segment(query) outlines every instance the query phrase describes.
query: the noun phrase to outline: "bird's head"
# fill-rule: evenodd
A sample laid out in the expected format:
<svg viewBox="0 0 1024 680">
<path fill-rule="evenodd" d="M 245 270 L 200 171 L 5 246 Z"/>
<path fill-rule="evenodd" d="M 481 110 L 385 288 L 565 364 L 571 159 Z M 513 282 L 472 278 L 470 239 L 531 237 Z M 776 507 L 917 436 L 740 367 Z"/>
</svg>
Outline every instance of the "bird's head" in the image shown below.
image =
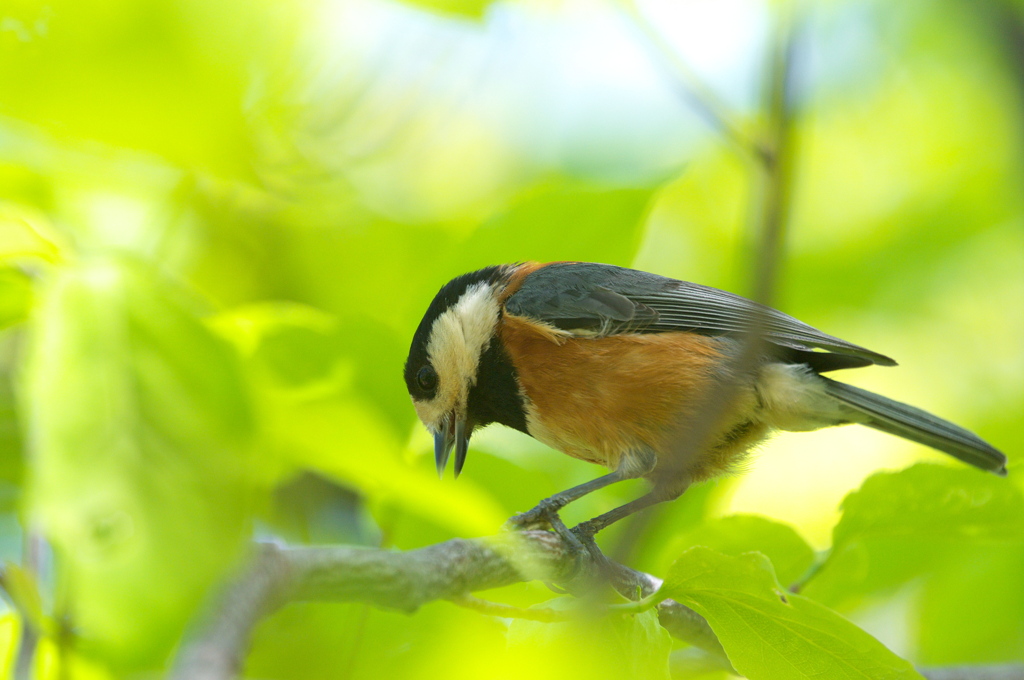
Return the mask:
<svg viewBox="0 0 1024 680">
<path fill-rule="evenodd" d="M 485 423 L 474 422 L 471 406 L 471 392 L 477 383 L 483 355 L 491 347 L 500 317 L 501 309 L 499 298 L 506 272 L 505 267 L 489 267 L 454 279 L 442 287 L 429 306 L 414 336 L 404 371 L 405 381 L 419 418 L 435 437 L 435 459 L 439 476 L 443 472 L 451 451 L 455 450 L 454 476 L 460 475 L 465 460 L 469 438 L 474 427 Z"/>
</svg>

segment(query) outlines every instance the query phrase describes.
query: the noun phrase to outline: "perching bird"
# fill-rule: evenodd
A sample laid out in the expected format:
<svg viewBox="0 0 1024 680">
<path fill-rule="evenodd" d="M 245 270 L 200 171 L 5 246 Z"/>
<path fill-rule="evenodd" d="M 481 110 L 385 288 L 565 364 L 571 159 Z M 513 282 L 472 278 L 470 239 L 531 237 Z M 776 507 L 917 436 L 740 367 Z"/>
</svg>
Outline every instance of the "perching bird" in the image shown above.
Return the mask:
<svg viewBox="0 0 1024 680">
<path fill-rule="evenodd" d="M 822 372 L 873 365 L 894 366 L 893 359 L 819 331 L 787 315 L 727 292 L 644 272 L 602 264 L 567 262 L 529 263 L 488 267 L 453 279 L 434 298 L 414 335 L 403 375 L 419 417 L 434 436 L 437 471 L 441 475 L 454 446 L 456 478 L 463 468 L 470 436 L 478 428 L 496 422 L 521 431 L 570 456 L 604 465 L 613 472 L 555 495 L 515 519 L 523 525 L 550 520 L 566 503 L 622 479 L 646 477 L 654 484 L 651 493 L 577 527 L 586 536 L 643 507 L 678 497 L 689 485 L 726 471 L 774 430 L 805 431 L 857 422 L 934 448 L 982 469 L 1005 475 L 1006 456 L 970 432 L 916 408 L 822 376 Z M 731 397 L 696 451 L 680 450 L 679 441 L 714 391 Z M 754 328 L 763 342 L 747 371 L 736 361 Z M 723 392 L 724 381 L 735 381 Z"/>
</svg>

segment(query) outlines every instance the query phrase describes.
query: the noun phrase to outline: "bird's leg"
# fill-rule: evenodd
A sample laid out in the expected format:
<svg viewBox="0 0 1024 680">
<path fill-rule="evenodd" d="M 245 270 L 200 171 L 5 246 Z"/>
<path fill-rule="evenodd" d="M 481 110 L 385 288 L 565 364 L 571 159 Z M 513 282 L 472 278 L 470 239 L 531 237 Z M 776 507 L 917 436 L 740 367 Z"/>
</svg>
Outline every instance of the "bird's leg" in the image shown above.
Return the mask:
<svg viewBox="0 0 1024 680">
<path fill-rule="evenodd" d="M 506 522 L 505 529 L 551 528 L 568 545 L 578 551 L 586 550 L 597 563 L 606 559 L 593 540 L 593 531 L 589 534 L 569 530 L 560 519 L 558 512 L 567 504 L 595 491 L 620 481 L 641 477 L 654 469 L 657 459 L 656 453 L 652 449 L 640 448 L 628 452 L 620 457 L 616 469 L 612 472 L 554 495 L 543 500 L 534 508 L 526 512 L 515 515 Z"/>
<path fill-rule="evenodd" d="M 681 495 L 682 491 L 667 492 L 665 488 L 656 487 L 650 493 L 587 521 L 583 522 L 569 530 L 572 539 L 568 541 L 570 545 L 578 546 L 582 553 L 584 549 L 596 571 L 591 572 L 590 579 L 599 574 L 601 579 L 613 584 L 621 581 L 624 567 L 610 559 L 602 552 L 594 537 L 597 532 L 611 524 L 636 512 L 664 501 L 673 499 Z"/>
<path fill-rule="evenodd" d="M 565 525 L 557 513 L 567 504 L 587 494 L 626 478 L 620 471 L 616 471 L 566 490 L 544 499 L 530 510 L 513 516 L 505 524 L 505 529 L 517 529 L 524 530 L 534 528 L 551 529 L 569 545 L 580 550 L 584 547 L 576 537 Z"/>
<path fill-rule="evenodd" d="M 613 523 L 634 513 L 664 500 L 651 492 L 641 497 L 573 527 L 572 531 L 581 542 L 593 541 L 593 537 L 597 532 Z"/>
<path fill-rule="evenodd" d="M 687 489 L 685 485 L 680 488 L 670 489 L 656 486 L 652 491 L 641 497 L 587 521 L 581 523 L 571 530 L 576 536 L 580 542 L 587 546 L 594 543 L 593 537 L 597 532 L 614 523 L 634 513 L 661 502 L 677 498 Z"/>
</svg>

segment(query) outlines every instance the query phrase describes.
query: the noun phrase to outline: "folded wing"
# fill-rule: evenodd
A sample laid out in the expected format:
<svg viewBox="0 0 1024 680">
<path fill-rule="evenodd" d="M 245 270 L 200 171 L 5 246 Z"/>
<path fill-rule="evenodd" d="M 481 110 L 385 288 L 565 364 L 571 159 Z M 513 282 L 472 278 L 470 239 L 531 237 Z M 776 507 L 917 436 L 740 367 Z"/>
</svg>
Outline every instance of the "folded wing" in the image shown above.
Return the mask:
<svg viewBox="0 0 1024 680">
<path fill-rule="evenodd" d="M 892 366 L 897 362 L 886 356 L 822 332 L 786 314 L 722 290 L 616 266 L 587 263 L 555 263 L 539 269 L 527 276 L 521 287 L 505 304 L 510 313 L 535 319 L 580 336 L 602 336 L 626 333 L 691 332 L 711 336 L 744 336 L 757 327 L 768 342 L 780 349 L 780 354 L 798 363 L 809 363 L 815 370 L 823 371 L 874 364 Z"/>
</svg>

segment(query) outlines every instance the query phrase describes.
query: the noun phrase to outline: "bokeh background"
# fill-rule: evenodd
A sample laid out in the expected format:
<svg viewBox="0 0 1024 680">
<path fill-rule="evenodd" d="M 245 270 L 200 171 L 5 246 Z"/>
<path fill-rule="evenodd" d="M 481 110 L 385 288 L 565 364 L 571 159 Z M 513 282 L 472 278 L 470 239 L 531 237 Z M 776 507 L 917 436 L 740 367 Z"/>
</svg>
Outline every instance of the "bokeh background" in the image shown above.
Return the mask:
<svg viewBox="0 0 1024 680">
<path fill-rule="evenodd" d="M 497 262 L 564 259 L 614 263 L 751 294 L 758 168 L 742 143 L 722 132 L 671 64 L 677 58 L 705 83 L 746 138 L 761 131 L 766 57 L 779 3 L 750 0 L 543 0 L 400 2 L 385 0 L 2 0 L 0 14 L 0 544 L 7 604 L 0 626 L 0 662 L 14 675 L 24 621 L 44 634 L 27 662 L 40 677 L 124 678 L 164 667 L 182 633 L 254 534 L 293 543 L 348 543 L 405 548 L 496 532 L 506 517 L 601 471 L 508 430 L 492 428 L 474 437 L 463 477 L 437 481 L 427 432 L 416 422 L 400 374 L 412 333 L 436 289 L 457 274 Z M 1011 456 L 1009 488 L 1020 490 L 1024 381 L 1024 4 L 1011 0 L 825 0 L 799 4 L 795 55 L 793 208 L 777 283 L 776 306 L 818 328 L 895 357 L 902 366 L 854 371 L 842 379 L 941 414 L 979 433 Z M 1024 661 L 1024 535 L 980 545 L 903 545 L 820 583 L 818 596 L 916 664 Z M 739 474 L 697 487 L 637 525 L 614 526 L 600 539 L 634 566 L 658 574 L 716 518 L 749 513 L 791 525 L 817 551 L 829 547 L 843 497 L 873 473 L 926 461 L 977 474 L 924 448 L 859 427 L 777 436 Z M 354 605 L 292 604 L 258 629 L 245 673 L 257 678 L 522 677 L 561 667 L 556 649 L 541 664 L 520 649 L 499 667 L 487 664 L 516 639 L 506 622 L 437 602 L 410 616 Z M 566 509 L 567 521 L 585 520 L 643 492 L 639 481 L 595 494 Z M 487 595 L 525 607 L 553 596 L 541 585 L 528 583 Z"/>
</svg>

